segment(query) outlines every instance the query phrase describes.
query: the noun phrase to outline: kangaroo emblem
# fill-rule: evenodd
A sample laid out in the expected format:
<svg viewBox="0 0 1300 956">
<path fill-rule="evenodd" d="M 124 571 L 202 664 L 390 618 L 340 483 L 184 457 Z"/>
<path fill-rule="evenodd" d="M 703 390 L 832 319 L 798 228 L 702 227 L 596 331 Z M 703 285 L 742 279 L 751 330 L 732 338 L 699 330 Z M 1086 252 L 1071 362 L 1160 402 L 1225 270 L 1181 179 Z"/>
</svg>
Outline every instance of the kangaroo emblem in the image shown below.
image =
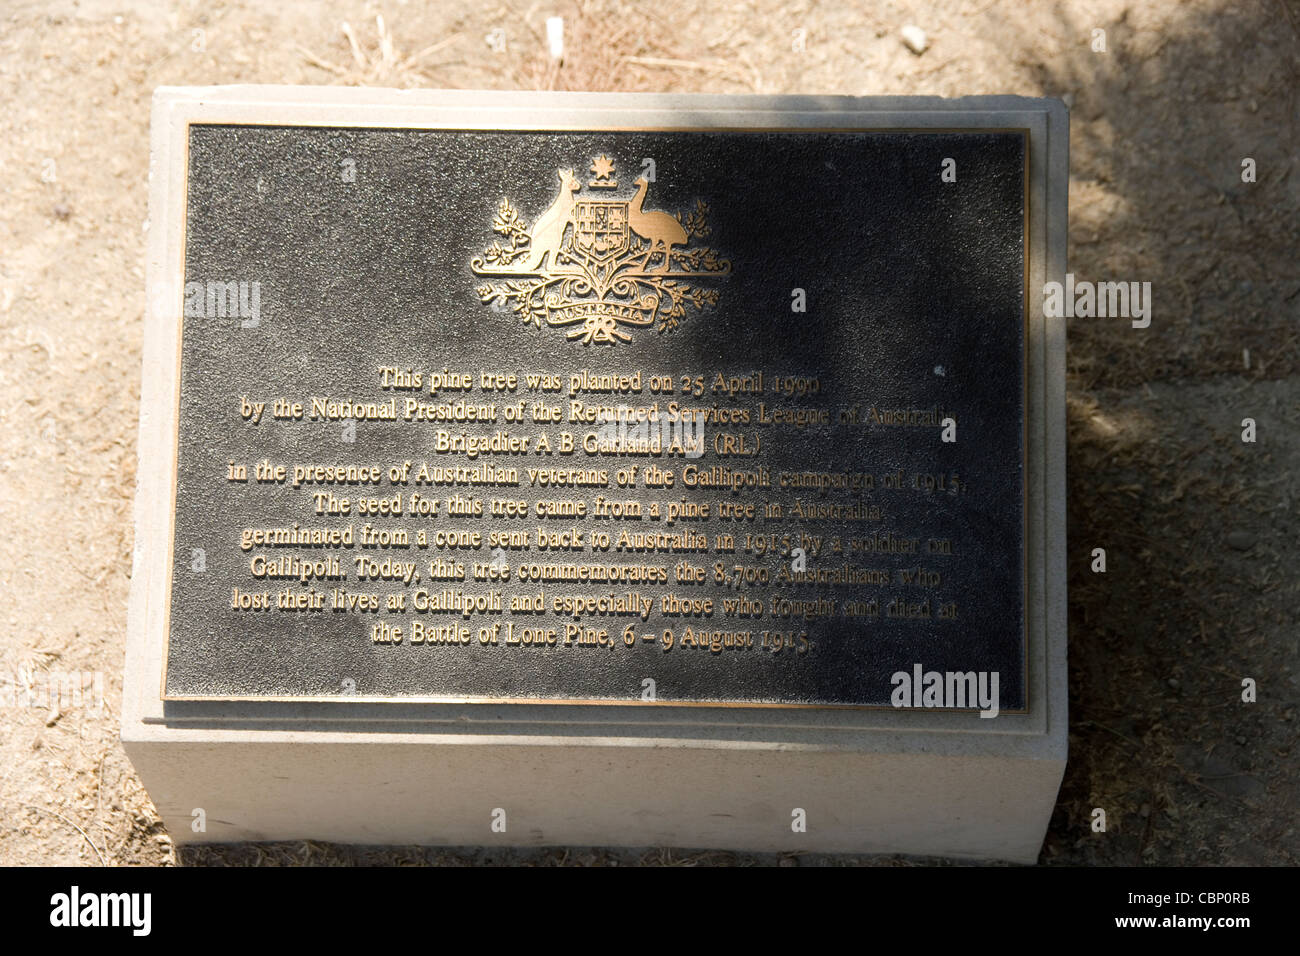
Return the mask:
<svg viewBox="0 0 1300 956">
<path fill-rule="evenodd" d="M 581 184 L 575 177 L 572 169 L 558 169 L 558 174 L 561 184 L 560 192 L 552 204 L 537 220 L 529 234 L 529 246 L 527 254 L 518 267 L 520 271 L 530 272 L 539 270 L 546 256 L 550 254 L 550 266 L 554 268 L 556 254 L 559 250 L 567 227 L 572 223 L 575 203 L 575 195 L 581 188 Z"/>
</svg>

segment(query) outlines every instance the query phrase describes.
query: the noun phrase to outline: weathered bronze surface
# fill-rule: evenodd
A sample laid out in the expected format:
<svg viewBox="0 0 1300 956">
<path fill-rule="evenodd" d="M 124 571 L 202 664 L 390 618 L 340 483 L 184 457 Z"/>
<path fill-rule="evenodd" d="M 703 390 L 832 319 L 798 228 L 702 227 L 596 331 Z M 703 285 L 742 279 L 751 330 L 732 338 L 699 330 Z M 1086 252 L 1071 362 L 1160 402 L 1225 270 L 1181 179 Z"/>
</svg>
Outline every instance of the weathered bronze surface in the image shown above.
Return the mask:
<svg viewBox="0 0 1300 956">
<path fill-rule="evenodd" d="M 1002 711 L 1025 710 L 1024 514 L 1026 137 L 1022 131 L 489 132 L 224 126 L 190 127 L 177 488 L 166 697 L 392 698 L 890 706 L 895 672 L 998 672 Z"/>
</svg>

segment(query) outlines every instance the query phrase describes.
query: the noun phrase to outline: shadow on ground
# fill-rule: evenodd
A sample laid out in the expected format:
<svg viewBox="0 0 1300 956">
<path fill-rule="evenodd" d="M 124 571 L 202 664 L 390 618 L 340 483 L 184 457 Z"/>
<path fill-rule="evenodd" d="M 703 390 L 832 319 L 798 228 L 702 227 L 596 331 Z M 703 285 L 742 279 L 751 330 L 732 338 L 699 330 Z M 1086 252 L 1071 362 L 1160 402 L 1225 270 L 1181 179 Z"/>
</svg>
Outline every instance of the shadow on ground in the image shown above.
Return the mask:
<svg viewBox="0 0 1300 956">
<path fill-rule="evenodd" d="M 1300 292 L 1296 104 L 1300 32 L 1282 4 L 1262 4 L 1188 16 L 1155 32 L 1126 18 L 1108 27 L 1108 53 L 1043 61 L 1031 69 L 1043 91 L 1073 95 L 1070 270 L 1080 279 L 1152 282 L 1154 310 L 1150 329 L 1136 329 L 1121 319 L 1075 319 L 1069 326 L 1069 486 L 1071 758 L 1043 856 L 1044 863 L 1293 864 L 1297 857 L 1295 736 L 1297 576 L 1286 560 L 1295 543 L 1300 410 Z M 1072 20 L 1058 7 L 1064 29 L 1084 41 L 1094 24 Z M 1259 441 L 1242 442 L 1242 419 L 1256 419 Z M 1260 685 L 1256 704 L 1241 700 L 1245 677 Z M 1094 548 L 1106 549 L 1106 573 L 1092 572 Z M 1242 160 L 1256 162 L 1257 182 L 1242 182 Z M 1106 833 L 1091 828 L 1097 807 L 1106 812 Z"/>
</svg>

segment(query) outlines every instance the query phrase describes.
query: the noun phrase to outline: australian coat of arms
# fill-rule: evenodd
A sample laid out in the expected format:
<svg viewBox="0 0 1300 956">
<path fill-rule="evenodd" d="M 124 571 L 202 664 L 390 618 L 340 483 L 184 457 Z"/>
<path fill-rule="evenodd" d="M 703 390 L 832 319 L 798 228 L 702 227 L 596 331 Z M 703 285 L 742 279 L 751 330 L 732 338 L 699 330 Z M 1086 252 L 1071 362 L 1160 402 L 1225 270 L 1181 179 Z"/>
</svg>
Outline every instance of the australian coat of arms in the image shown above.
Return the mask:
<svg viewBox="0 0 1300 956">
<path fill-rule="evenodd" d="M 697 282 L 730 274 L 732 264 L 706 245 L 690 245 L 709 236 L 708 207 L 701 199 L 686 215 L 643 208 L 650 182 L 645 175 L 634 180 L 635 194 L 621 198 L 609 192 L 618 188 L 613 161 L 603 155 L 593 160 L 587 194 L 571 169 L 558 169 L 559 194 L 529 228 L 508 198 L 502 198 L 491 226 L 500 237 L 470 263 L 474 274 L 496 280 L 477 288 L 481 300 L 497 309 L 507 307 L 528 323 L 565 329 L 568 338 L 585 344 L 631 342 L 630 329 L 657 326 L 660 332 L 675 330 L 690 304 L 699 312 L 718 303 L 718 291 Z"/>
</svg>

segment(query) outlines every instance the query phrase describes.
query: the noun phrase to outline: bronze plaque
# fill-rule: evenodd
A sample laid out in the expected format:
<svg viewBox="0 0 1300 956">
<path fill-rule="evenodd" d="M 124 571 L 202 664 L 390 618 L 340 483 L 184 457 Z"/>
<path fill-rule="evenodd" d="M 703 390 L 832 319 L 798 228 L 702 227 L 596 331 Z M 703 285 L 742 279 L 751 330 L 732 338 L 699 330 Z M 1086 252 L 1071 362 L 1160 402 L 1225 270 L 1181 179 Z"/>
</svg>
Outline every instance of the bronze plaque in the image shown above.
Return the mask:
<svg viewBox="0 0 1300 956">
<path fill-rule="evenodd" d="M 164 697 L 891 707 L 900 683 L 929 674 L 994 673 L 1000 710 L 1025 711 L 1025 400 L 1027 137 L 1024 130 L 650 130 L 478 131 L 191 124 L 189 130 L 176 485 Z"/>
</svg>

